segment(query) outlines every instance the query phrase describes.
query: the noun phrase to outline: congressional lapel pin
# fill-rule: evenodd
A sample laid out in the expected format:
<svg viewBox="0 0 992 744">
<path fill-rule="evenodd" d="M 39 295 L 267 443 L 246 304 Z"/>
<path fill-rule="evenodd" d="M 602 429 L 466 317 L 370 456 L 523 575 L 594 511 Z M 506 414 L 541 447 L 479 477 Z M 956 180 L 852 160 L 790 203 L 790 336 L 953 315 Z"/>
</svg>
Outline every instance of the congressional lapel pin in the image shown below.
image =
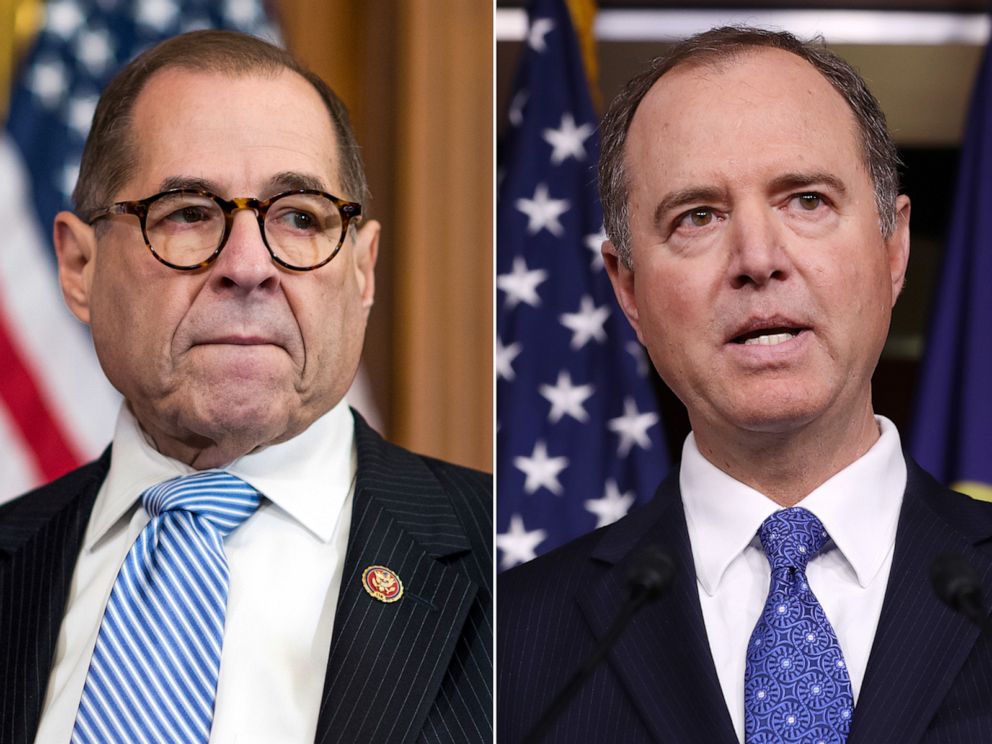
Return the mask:
<svg viewBox="0 0 992 744">
<path fill-rule="evenodd" d="M 362 576 L 362 584 L 367 593 L 374 598 L 385 603 L 392 603 L 398 601 L 403 595 L 403 585 L 397 574 L 387 567 L 379 565 L 373 565 L 364 570 Z"/>
</svg>

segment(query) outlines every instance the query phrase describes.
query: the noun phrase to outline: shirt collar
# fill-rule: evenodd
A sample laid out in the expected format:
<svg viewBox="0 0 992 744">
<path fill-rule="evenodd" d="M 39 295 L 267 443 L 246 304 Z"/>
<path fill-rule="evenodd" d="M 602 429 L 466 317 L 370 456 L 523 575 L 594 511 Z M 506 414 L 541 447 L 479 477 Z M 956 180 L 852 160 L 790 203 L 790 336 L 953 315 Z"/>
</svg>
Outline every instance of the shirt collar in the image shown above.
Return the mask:
<svg viewBox="0 0 992 744">
<path fill-rule="evenodd" d="M 865 454 L 812 491 L 799 504 L 817 516 L 856 575 L 859 585 L 866 587 L 879 571 L 888 552 L 892 549 L 907 476 L 899 435 L 894 424 L 885 417 L 875 416 L 881 436 Z M 707 595 L 714 595 L 729 564 L 750 545 L 763 521 L 781 507 L 758 491 L 736 480 L 704 458 L 690 433 L 684 444 L 680 475 L 680 485 L 697 577 Z"/>
<path fill-rule="evenodd" d="M 237 459 L 223 469 L 252 485 L 270 501 L 325 542 L 331 538 L 354 479 L 357 459 L 354 449 L 354 424 L 346 401 L 342 400 L 303 432 L 287 441 L 266 447 Z M 126 404 L 122 403 L 115 428 L 110 469 L 94 508 L 86 549 L 90 549 L 122 518 L 129 512 L 146 489 L 165 480 L 193 473 L 194 469 L 157 451 Z"/>
</svg>

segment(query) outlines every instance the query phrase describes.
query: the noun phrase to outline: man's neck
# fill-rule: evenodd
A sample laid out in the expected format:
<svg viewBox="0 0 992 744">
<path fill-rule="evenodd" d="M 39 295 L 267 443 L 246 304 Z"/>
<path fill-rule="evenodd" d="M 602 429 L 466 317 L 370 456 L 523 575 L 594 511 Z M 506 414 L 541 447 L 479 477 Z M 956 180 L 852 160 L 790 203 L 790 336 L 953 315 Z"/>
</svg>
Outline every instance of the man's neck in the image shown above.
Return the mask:
<svg viewBox="0 0 992 744">
<path fill-rule="evenodd" d="M 880 430 L 869 405 L 865 413 L 841 427 L 810 424 L 797 431 L 778 433 L 734 431 L 730 437 L 721 432 L 719 437 L 694 427 L 697 446 L 707 460 L 737 480 L 753 488 L 784 507 L 793 506 L 823 483 L 865 454 L 879 438 Z"/>
</svg>

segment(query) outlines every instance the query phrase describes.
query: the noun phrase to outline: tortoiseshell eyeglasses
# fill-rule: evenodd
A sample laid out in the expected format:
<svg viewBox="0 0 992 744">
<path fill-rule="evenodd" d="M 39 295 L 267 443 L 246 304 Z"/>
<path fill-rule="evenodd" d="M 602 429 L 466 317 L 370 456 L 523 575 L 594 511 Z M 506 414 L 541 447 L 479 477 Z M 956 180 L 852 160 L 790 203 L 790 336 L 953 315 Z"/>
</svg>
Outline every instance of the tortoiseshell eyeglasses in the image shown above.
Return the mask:
<svg viewBox="0 0 992 744">
<path fill-rule="evenodd" d="M 361 205 L 318 190 L 302 189 L 283 192 L 264 200 L 248 197 L 239 197 L 228 200 L 206 191 L 175 189 L 162 192 L 141 200 L 120 202 L 92 211 L 87 218 L 89 224 L 112 215 L 132 214 L 138 216 L 145 244 L 157 260 L 175 270 L 190 271 L 209 266 L 221 253 L 231 232 L 235 211 L 246 209 L 255 213 L 264 243 L 274 261 L 285 268 L 298 271 L 310 271 L 329 263 L 340 251 L 350 222 L 360 219 Z"/>
</svg>

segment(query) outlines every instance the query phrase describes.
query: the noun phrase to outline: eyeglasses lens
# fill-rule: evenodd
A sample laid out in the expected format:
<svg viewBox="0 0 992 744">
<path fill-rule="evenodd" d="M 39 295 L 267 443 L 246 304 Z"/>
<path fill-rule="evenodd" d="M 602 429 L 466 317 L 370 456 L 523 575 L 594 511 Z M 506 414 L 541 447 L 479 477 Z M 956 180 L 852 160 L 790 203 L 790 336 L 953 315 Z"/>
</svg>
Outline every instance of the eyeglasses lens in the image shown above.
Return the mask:
<svg viewBox="0 0 992 744">
<path fill-rule="evenodd" d="M 210 258 L 224 239 L 225 227 L 225 212 L 212 198 L 197 193 L 180 192 L 166 195 L 149 205 L 146 223 L 147 237 L 154 251 L 167 261 L 178 266 L 194 266 Z M 326 197 L 313 194 L 288 194 L 270 204 L 265 219 L 265 239 L 270 250 L 286 263 L 296 267 L 308 268 L 324 261 L 335 251 L 342 239 L 342 219 L 338 207 Z"/>
</svg>

